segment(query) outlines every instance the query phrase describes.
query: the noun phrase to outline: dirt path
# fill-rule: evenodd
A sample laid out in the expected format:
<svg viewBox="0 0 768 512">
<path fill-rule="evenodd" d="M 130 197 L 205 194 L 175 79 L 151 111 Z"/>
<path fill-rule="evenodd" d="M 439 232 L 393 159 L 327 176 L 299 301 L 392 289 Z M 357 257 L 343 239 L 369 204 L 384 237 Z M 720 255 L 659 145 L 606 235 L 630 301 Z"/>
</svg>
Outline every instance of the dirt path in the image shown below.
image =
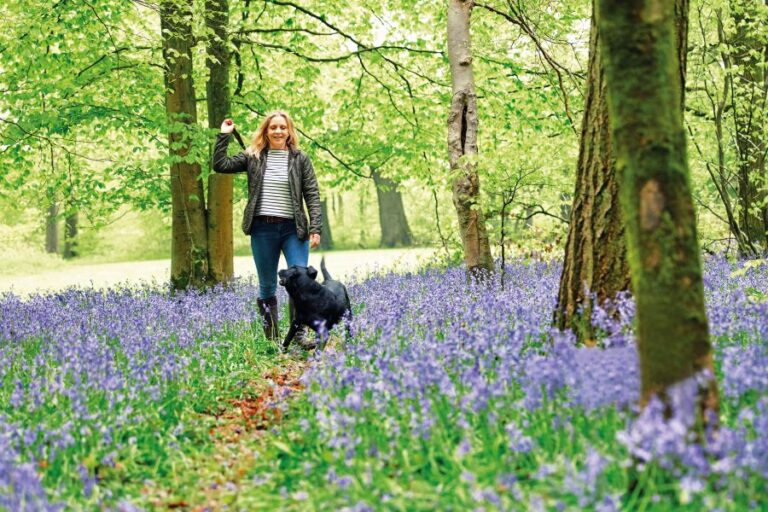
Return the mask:
<svg viewBox="0 0 768 512">
<path fill-rule="evenodd" d="M 309 362 L 284 358 L 247 385 L 250 391 L 244 395 L 243 399 L 227 401 L 227 408 L 215 421 L 208 431 L 212 445 L 213 451 L 190 456 L 185 461 L 184 478 L 180 478 L 171 486 L 163 488 L 150 481 L 146 483 L 141 492 L 155 510 L 183 510 L 193 512 L 203 512 L 213 510 L 225 510 L 231 506 L 238 510 L 249 509 L 237 505 L 239 495 L 253 485 L 248 476 L 256 462 L 261 444 L 269 429 L 279 428 L 283 419 L 281 406 L 304 390 L 299 380 Z"/>
<path fill-rule="evenodd" d="M 9 291 L 19 295 L 28 295 L 32 293 L 59 290 L 69 287 L 82 287 L 105 288 L 121 285 L 135 285 L 144 282 L 164 283 L 169 281 L 170 273 L 170 260 L 154 260 L 147 261 L 89 265 L 71 264 L 61 270 L 44 272 L 30 275 L 0 276 L 0 293 Z M 394 249 L 347 251 L 337 251 L 325 253 L 327 267 L 333 276 L 348 281 L 354 278 L 359 278 L 376 271 L 393 269 L 404 270 L 414 269 L 435 253 L 434 249 L 418 248 L 420 249 Z M 236 257 L 234 261 L 235 276 L 256 281 L 254 262 L 251 257 Z M 319 268 L 320 260 L 323 253 L 312 251 L 310 255 L 309 264 Z M 281 257 L 280 268 L 285 268 L 285 261 Z"/>
</svg>

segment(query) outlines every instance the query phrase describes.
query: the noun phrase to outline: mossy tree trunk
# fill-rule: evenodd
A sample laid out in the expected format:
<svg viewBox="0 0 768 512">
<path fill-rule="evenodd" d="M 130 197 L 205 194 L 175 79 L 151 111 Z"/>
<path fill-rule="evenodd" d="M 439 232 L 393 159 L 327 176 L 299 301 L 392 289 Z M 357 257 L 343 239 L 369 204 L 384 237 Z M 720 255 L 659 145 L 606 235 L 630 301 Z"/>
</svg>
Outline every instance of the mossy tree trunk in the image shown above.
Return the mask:
<svg viewBox="0 0 768 512">
<path fill-rule="evenodd" d="M 381 237 L 380 246 L 389 248 L 394 247 L 406 247 L 412 245 L 411 233 L 405 213 L 401 194 L 397 189 L 397 184 L 392 180 L 381 175 L 378 170 L 373 170 L 372 175 L 375 183 L 379 208 L 379 217 L 381 229 Z"/>
<path fill-rule="evenodd" d="M 621 180 L 620 195 L 633 291 L 636 299 L 637 337 L 640 357 L 643 405 L 655 394 L 665 400 L 668 388 L 705 371 L 712 372 L 712 352 L 704 303 L 701 263 L 691 194 L 682 116 L 680 60 L 676 47 L 676 20 L 674 4 L 652 0 L 598 0 L 598 17 L 614 152 Z M 699 388 L 699 402 L 704 421 L 716 421 L 718 404 L 716 383 L 712 377 L 708 383 Z"/>
<path fill-rule="evenodd" d="M 169 150 L 171 158 L 172 235 L 171 284 L 175 291 L 192 287 L 202 287 L 206 284 L 208 275 L 208 256 L 204 196 L 199 163 L 189 161 L 188 156 L 192 147 L 192 134 L 197 122 L 195 98 L 193 83 L 192 52 L 193 41 L 192 26 L 192 0 L 163 0 L 160 4 L 160 14 L 163 39 L 163 57 L 165 69 L 166 110 L 169 127 Z"/>
<path fill-rule="evenodd" d="M 474 2 L 470 0 L 449 0 L 447 23 L 448 28 L 447 39 L 452 82 L 452 99 L 448 121 L 448 140 L 450 168 L 455 177 L 453 181 L 453 199 L 457 214 L 467 268 L 470 274 L 478 275 L 484 271 L 493 271 L 493 264 L 483 211 L 481 207 L 479 177 L 476 169 L 478 120 L 477 115 L 477 98 L 474 87 L 470 35 L 470 17 Z"/>
<path fill-rule="evenodd" d="M 569 229 L 555 315 L 555 324 L 560 329 L 573 329 L 580 340 L 591 344 L 593 333 L 590 320 L 593 307 L 592 295 L 600 305 L 618 293 L 630 289 L 630 279 L 619 199 L 619 182 L 612 147 L 605 87 L 605 73 L 601 62 L 597 10 L 593 0 L 593 10 L 590 31 L 590 46 L 585 111 L 583 117 L 574 196 L 571 212 Z M 681 83 L 685 83 L 688 0 L 675 0 L 675 37 Z"/>
<path fill-rule="evenodd" d="M 233 175 L 212 173 L 208 176 L 207 197 L 207 237 L 209 269 L 209 278 L 212 283 L 229 282 L 234 276 L 233 259 Z M 206 94 L 209 128 L 218 130 L 223 120 L 231 114 L 229 79 L 230 52 L 227 46 L 228 37 L 227 30 L 229 19 L 229 7 L 228 0 L 206 0 L 205 5 L 207 26 L 209 31 L 207 43 L 207 66 L 209 70 L 209 77 L 206 87 Z"/>
</svg>

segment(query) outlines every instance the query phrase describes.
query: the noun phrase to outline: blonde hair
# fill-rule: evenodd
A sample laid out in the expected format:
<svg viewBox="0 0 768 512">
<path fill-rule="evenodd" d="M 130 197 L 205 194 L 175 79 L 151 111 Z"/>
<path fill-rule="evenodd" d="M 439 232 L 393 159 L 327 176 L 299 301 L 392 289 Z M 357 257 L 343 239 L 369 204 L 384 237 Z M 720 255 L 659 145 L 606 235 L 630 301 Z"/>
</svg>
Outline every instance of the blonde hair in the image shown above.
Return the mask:
<svg viewBox="0 0 768 512">
<path fill-rule="evenodd" d="M 273 118 L 278 117 L 282 117 L 286 120 L 288 135 L 286 142 L 286 148 L 290 150 L 299 150 L 298 138 L 293 121 L 289 115 L 283 111 L 275 111 L 268 114 L 253 136 L 252 140 L 247 152 L 258 158 L 261 152 L 270 145 L 267 135 L 268 128 Z"/>
</svg>

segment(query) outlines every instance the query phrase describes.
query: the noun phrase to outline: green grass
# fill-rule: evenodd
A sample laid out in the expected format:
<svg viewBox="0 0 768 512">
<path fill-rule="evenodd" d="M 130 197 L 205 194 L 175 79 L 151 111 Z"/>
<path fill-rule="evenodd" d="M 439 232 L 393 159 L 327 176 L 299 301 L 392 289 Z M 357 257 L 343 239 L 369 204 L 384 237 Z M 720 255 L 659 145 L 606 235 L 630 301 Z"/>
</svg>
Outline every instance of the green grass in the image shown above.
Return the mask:
<svg viewBox="0 0 768 512">
<path fill-rule="evenodd" d="M 191 505 L 226 507 L 241 510 L 340 510 L 358 503 L 373 504 L 375 510 L 421 511 L 474 509 L 482 492 L 492 491 L 501 497 L 501 510 L 530 510 L 540 499 L 544 509 L 584 510 L 583 503 L 564 491 L 569 479 L 583 469 L 591 449 L 608 456 L 606 468 L 590 492 L 597 503 L 602 496 L 613 495 L 623 510 L 668 510 L 697 511 L 706 509 L 735 510 L 751 502 L 760 503 L 766 490 L 766 482 L 756 476 L 728 486 L 737 499 L 736 505 L 717 491 L 717 485 L 693 497 L 680 492 L 678 479 L 662 468 L 651 466 L 639 476 L 623 462 L 630 458 L 625 448 L 616 441 L 616 434 L 626 426 L 626 413 L 608 407 L 592 412 L 569 408 L 557 398 L 544 404 L 535 415 L 526 417 L 535 449 L 526 453 L 511 453 L 506 446 L 509 441 L 503 426 L 506 422 L 521 423 L 524 415 L 511 406 L 520 393 L 513 388 L 500 406 L 491 409 L 506 411 L 492 422 L 485 413 L 470 419 L 471 449 L 466 455 L 456 452 L 459 442 L 449 404 L 436 405 L 444 415 L 429 439 L 419 443 L 406 433 L 409 417 L 402 404 L 394 403 L 384 416 L 397 419 L 404 432 L 392 445 L 391 425 L 381 424 L 381 416 L 364 408 L 356 417 L 356 433 L 363 440 L 354 453 L 343 457 L 327 443 L 312 421 L 317 411 L 302 394 L 291 397 L 285 418 L 268 432 L 246 431 L 234 444 L 217 442 L 209 438 L 195 450 L 171 456 L 172 464 L 186 469 L 155 482 L 154 489 L 175 489 L 173 494 L 154 493 L 139 499 L 141 503 L 167 506 L 177 498 Z M 746 402 L 738 407 L 723 409 L 724 418 L 754 404 L 758 397 L 745 397 Z M 515 474 L 514 489 L 499 482 L 499 475 Z M 329 473 L 349 478 L 345 484 L 329 483 Z M 210 418 L 198 418 L 200 429 L 210 427 Z M 376 444 L 383 453 L 375 457 L 367 450 Z M 204 491 L 200 484 L 204 482 L 212 486 Z M 490 502 L 486 510 L 498 510 Z"/>
</svg>

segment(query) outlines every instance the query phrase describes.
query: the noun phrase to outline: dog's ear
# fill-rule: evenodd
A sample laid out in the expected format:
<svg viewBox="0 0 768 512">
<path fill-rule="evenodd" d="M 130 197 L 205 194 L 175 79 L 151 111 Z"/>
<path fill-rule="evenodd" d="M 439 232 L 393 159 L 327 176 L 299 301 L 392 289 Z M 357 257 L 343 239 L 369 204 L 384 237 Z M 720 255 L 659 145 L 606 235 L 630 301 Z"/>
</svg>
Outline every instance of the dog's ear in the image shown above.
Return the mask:
<svg viewBox="0 0 768 512">
<path fill-rule="evenodd" d="M 307 269 L 307 274 L 311 279 L 315 280 L 317 276 L 318 272 L 314 267 L 310 266 Z"/>
</svg>

